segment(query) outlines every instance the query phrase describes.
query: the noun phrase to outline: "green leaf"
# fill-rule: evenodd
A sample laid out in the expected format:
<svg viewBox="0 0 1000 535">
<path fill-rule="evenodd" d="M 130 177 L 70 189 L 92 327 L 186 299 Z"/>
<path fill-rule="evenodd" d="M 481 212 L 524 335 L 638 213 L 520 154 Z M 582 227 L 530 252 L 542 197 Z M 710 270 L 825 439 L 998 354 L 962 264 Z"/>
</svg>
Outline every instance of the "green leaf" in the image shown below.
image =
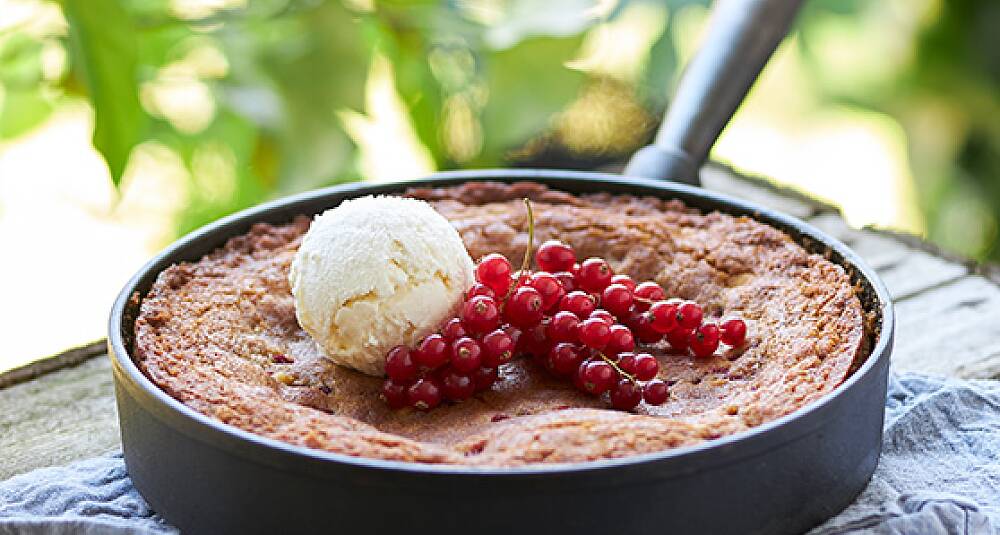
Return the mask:
<svg viewBox="0 0 1000 535">
<path fill-rule="evenodd" d="M 489 159 L 496 158 L 544 131 L 551 123 L 554 114 L 563 109 L 576 97 L 584 80 L 584 74 L 566 67 L 563 63 L 572 59 L 577 52 L 581 38 L 536 38 L 523 41 L 515 47 L 492 54 L 487 59 L 486 73 L 489 101 L 483 111 L 482 120 L 485 134 L 483 156 Z"/>
<path fill-rule="evenodd" d="M 17 137 L 29 131 L 43 122 L 51 113 L 53 109 L 52 103 L 39 91 L 9 91 L 4 96 L 0 110 L 0 139 L 9 139 Z"/>
<path fill-rule="evenodd" d="M 94 147 L 102 154 L 110 169 L 113 182 L 119 185 L 131 150 L 141 139 L 146 117 L 139 104 L 137 71 L 138 51 L 134 27 L 128 14 L 116 0 L 64 0 L 63 7 L 69 26 L 69 42 L 72 65 L 83 81 L 95 111 Z"/>
</svg>

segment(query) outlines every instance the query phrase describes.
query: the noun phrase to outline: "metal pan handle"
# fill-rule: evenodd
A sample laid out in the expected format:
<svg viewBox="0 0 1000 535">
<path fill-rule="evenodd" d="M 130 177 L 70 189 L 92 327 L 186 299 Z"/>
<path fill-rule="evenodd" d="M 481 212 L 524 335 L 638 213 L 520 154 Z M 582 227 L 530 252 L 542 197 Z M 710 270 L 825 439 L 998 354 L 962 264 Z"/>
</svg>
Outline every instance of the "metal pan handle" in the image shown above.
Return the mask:
<svg viewBox="0 0 1000 535">
<path fill-rule="evenodd" d="M 713 9 L 704 43 L 685 69 L 669 109 L 652 145 L 640 149 L 632 158 L 624 171 L 625 175 L 674 180 L 695 185 L 699 184 L 698 172 L 719 135 L 734 113 L 772 54 L 787 33 L 802 0 L 718 0 Z"/>
</svg>

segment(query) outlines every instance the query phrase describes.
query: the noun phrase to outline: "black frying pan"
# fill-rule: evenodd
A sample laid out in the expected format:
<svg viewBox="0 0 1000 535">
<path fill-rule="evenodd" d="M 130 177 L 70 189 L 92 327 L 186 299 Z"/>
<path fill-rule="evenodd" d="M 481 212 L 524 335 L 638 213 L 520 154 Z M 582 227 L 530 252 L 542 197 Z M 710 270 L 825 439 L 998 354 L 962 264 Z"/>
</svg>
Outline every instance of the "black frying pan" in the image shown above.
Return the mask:
<svg viewBox="0 0 1000 535">
<path fill-rule="evenodd" d="M 137 273 L 118 296 L 111 314 L 109 339 L 125 459 L 132 481 L 153 508 L 184 531 L 194 533 L 507 533 L 791 533 L 806 530 L 844 508 L 867 485 L 879 456 L 894 321 L 890 296 L 874 272 L 843 244 L 799 220 L 734 198 L 682 184 L 604 174 L 541 170 L 445 172 L 416 182 L 376 185 L 354 184 L 311 192 L 252 208 L 203 228 L 174 243 Z M 315 214 L 357 195 L 402 192 L 407 186 L 443 186 L 472 180 L 535 181 L 572 193 L 604 191 L 680 199 L 694 208 L 751 216 L 786 232 L 810 251 L 824 254 L 849 272 L 870 319 L 871 353 L 832 394 L 792 414 L 746 432 L 689 447 L 596 462 L 503 469 L 427 465 L 350 457 L 286 444 L 236 429 L 196 412 L 162 392 L 139 371 L 130 355 L 138 303 L 131 296 L 144 296 L 160 272 L 174 263 L 196 260 L 258 222 L 283 223 L 300 214 Z M 696 181 L 697 170 L 716 137 L 787 28 L 798 1 L 727 1 L 717 11 L 705 47 L 691 64 L 655 146 L 643 149 L 628 167 L 627 174 Z"/>
</svg>

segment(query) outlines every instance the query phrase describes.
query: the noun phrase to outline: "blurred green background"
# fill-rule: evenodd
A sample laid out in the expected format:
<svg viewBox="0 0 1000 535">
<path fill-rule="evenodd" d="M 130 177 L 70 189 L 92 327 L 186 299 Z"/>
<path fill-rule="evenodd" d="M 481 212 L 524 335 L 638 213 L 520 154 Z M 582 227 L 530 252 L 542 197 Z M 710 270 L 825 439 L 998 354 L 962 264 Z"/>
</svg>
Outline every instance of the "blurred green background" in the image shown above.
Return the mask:
<svg viewBox="0 0 1000 535">
<path fill-rule="evenodd" d="M 267 0 L 0 0 L 0 250 L 25 252 L 0 264 L 0 323 L 13 332 L 0 352 L 0 370 L 101 335 L 112 295 L 139 264 L 173 238 L 228 213 L 273 197 L 345 181 L 407 179 L 441 169 L 498 166 L 593 168 L 618 163 L 650 139 L 680 71 L 696 49 L 707 18 L 707 1 L 455 0 L 447 2 Z M 851 224 L 885 226 L 920 234 L 948 250 L 981 260 L 1000 260 L 997 230 L 1000 205 L 1000 3 L 996 0 L 808 0 L 795 27 L 713 151 L 714 158 L 841 206 Z M 36 333 L 39 317 L 47 319 L 45 334 Z"/>
</svg>

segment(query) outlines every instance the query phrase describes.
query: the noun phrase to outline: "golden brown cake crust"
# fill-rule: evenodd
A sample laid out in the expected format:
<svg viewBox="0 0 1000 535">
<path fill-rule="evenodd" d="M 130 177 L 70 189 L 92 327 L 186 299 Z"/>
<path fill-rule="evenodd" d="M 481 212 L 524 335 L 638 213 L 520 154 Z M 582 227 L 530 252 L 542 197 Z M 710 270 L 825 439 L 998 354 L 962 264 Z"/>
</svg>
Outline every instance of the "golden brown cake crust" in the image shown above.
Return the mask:
<svg viewBox="0 0 1000 535">
<path fill-rule="evenodd" d="M 166 392 L 198 411 L 245 430 L 298 445 L 350 455 L 414 462 L 506 466 L 543 462 L 576 462 L 656 451 L 735 433 L 790 413 L 826 394 L 844 380 L 864 343 L 863 309 L 843 269 L 795 244 L 785 233 L 751 219 L 717 213 L 701 214 L 676 201 L 603 194 L 575 196 L 526 181 L 510 185 L 482 182 L 441 189 L 411 189 L 408 195 L 428 200 L 455 225 L 474 259 L 497 250 L 519 263 L 526 241 L 526 219 L 520 198 L 531 197 L 535 211 L 538 242 L 556 237 L 572 245 L 581 257 L 604 256 L 618 272 L 659 282 L 670 295 L 699 301 L 709 317 L 736 313 L 748 320 L 749 345 L 708 359 L 692 359 L 657 345 L 652 351 L 660 361 L 660 377 L 672 383 L 670 399 L 661 407 L 640 406 L 636 414 L 607 410 L 604 402 L 576 391 L 568 381 L 553 379 L 526 358 L 505 365 L 494 388 L 462 403 L 424 413 L 407 409 L 392 411 L 378 399 L 381 381 L 331 364 L 297 324 L 287 279 L 288 266 L 310 221 L 305 215 L 284 226 L 260 224 L 199 261 L 172 266 L 163 272 L 142 302 L 136 325 L 135 357 L 140 368 Z"/>
</svg>

